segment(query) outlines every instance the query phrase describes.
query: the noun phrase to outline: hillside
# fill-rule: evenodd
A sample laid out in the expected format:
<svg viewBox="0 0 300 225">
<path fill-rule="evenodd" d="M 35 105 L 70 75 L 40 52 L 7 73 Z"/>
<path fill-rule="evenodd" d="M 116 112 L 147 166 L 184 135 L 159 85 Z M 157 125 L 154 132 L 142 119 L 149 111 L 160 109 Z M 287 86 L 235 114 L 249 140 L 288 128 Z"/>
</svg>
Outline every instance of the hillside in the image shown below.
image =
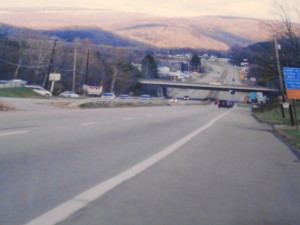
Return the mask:
<svg viewBox="0 0 300 225">
<path fill-rule="evenodd" d="M 227 50 L 233 45 L 245 46 L 257 42 L 270 40 L 272 36 L 268 29 L 266 24 L 274 23 L 271 21 L 262 21 L 253 19 L 224 17 L 202 17 L 180 18 L 170 18 L 154 17 L 147 15 L 128 13 L 124 13 L 99 9 L 84 9 L 42 8 L 28 10 L 22 9 L 0 9 L 0 23 L 4 23 L 38 30 L 47 30 L 63 36 L 62 32 L 66 30 L 73 30 L 73 34 L 80 35 L 81 38 L 94 36 L 94 38 L 101 37 L 101 33 L 93 34 L 90 32 L 97 32 L 99 28 L 102 32 L 108 32 L 110 36 L 110 41 L 115 43 L 114 45 L 120 45 L 115 42 L 122 42 L 124 37 L 125 42 L 134 43 L 134 41 L 162 48 L 194 48 L 212 50 Z M 87 32 L 75 32 L 72 27 L 77 26 L 76 30 L 84 30 Z M 116 34 L 118 38 L 113 38 Z M 54 31 L 59 30 L 59 32 Z"/>
</svg>

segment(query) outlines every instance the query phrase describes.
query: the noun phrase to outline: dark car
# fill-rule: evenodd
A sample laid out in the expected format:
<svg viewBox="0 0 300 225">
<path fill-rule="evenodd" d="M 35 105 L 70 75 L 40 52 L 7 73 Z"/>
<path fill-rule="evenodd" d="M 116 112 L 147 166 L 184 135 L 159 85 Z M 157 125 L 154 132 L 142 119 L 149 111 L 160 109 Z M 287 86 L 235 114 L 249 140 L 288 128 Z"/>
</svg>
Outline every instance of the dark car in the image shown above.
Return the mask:
<svg viewBox="0 0 300 225">
<path fill-rule="evenodd" d="M 229 101 L 227 103 L 229 107 L 229 108 L 233 108 L 234 104 L 233 102 Z"/>
<path fill-rule="evenodd" d="M 183 100 L 190 100 L 190 97 L 189 96 L 185 96 L 184 95 Z"/>
<path fill-rule="evenodd" d="M 230 106 L 227 100 L 219 100 L 218 104 L 218 108 L 222 108 L 220 107 L 226 108 L 230 108 Z"/>
</svg>

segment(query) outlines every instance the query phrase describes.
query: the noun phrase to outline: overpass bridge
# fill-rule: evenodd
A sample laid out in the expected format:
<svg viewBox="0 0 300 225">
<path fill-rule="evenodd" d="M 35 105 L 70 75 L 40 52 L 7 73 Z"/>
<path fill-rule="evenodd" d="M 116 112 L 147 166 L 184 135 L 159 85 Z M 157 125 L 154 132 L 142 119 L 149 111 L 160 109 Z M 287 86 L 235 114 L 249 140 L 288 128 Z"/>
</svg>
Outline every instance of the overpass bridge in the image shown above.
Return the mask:
<svg viewBox="0 0 300 225">
<path fill-rule="evenodd" d="M 159 86 L 163 88 L 165 93 L 166 88 L 175 88 L 196 89 L 206 90 L 221 91 L 225 91 L 246 92 L 262 92 L 265 94 L 274 92 L 278 92 L 278 90 L 276 89 L 266 87 L 256 86 L 250 86 L 232 85 L 218 84 L 196 83 L 182 82 L 176 81 L 172 81 L 157 79 L 140 79 L 139 78 L 138 83 L 148 85 L 152 85 Z"/>
</svg>

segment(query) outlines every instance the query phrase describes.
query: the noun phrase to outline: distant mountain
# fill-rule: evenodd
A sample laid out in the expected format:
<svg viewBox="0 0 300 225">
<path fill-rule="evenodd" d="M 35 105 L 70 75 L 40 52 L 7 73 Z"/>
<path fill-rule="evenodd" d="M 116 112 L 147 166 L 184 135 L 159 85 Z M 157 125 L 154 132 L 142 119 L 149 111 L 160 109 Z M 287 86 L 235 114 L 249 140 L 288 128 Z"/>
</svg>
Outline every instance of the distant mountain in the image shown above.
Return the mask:
<svg viewBox="0 0 300 225">
<path fill-rule="evenodd" d="M 47 36 L 56 37 L 60 39 L 62 39 L 67 42 L 71 42 L 77 39 L 82 39 L 80 40 L 88 39 L 92 42 L 96 44 L 106 45 L 116 47 L 131 47 L 146 46 L 145 44 L 140 42 L 128 39 L 120 36 L 111 32 L 109 32 L 102 30 L 98 28 L 64 28 L 66 29 L 51 30 L 41 31 L 41 33 Z"/>
<path fill-rule="evenodd" d="M 118 35 L 110 32 L 104 31 L 98 28 L 69 28 L 53 30 L 39 30 L 21 27 L 14 26 L 5 24 L 0 24 L 0 37 L 21 38 L 44 39 L 55 38 L 60 39 L 67 42 L 71 42 L 77 39 L 81 39 L 82 40 L 87 39 L 96 44 L 111 46 L 116 47 L 152 47 L 140 42 L 121 37 Z"/>
<path fill-rule="evenodd" d="M 262 21 L 254 19 L 225 17 L 202 17 L 180 18 L 165 18 L 133 13 L 125 13 L 99 9 L 75 9 L 53 8 L 36 8 L 32 9 L 16 8 L 2 8 L 0 11 L 0 23 L 5 23 L 37 30 L 47 30 L 42 33 L 46 35 L 56 35 L 62 38 L 70 40 L 79 37 L 83 39 L 88 38 L 98 43 L 100 42 L 115 46 L 134 45 L 139 45 L 142 43 L 162 48 L 193 48 L 211 50 L 227 50 L 232 46 L 236 45 L 241 46 L 246 46 L 252 43 L 271 40 L 272 35 L 268 30 L 270 24 L 274 24 L 274 21 Z M 74 25 L 77 29 L 73 29 Z"/>
</svg>

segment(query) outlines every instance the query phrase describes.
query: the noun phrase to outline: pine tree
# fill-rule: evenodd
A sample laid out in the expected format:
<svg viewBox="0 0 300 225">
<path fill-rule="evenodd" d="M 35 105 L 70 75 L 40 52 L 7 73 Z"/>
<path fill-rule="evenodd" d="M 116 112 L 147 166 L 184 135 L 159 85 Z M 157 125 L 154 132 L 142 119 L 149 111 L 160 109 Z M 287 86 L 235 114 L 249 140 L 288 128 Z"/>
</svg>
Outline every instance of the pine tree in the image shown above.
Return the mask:
<svg viewBox="0 0 300 225">
<path fill-rule="evenodd" d="M 159 78 L 158 74 L 157 63 L 153 56 L 151 55 L 147 55 L 142 61 L 142 74 L 144 78 L 151 79 Z"/>
</svg>

